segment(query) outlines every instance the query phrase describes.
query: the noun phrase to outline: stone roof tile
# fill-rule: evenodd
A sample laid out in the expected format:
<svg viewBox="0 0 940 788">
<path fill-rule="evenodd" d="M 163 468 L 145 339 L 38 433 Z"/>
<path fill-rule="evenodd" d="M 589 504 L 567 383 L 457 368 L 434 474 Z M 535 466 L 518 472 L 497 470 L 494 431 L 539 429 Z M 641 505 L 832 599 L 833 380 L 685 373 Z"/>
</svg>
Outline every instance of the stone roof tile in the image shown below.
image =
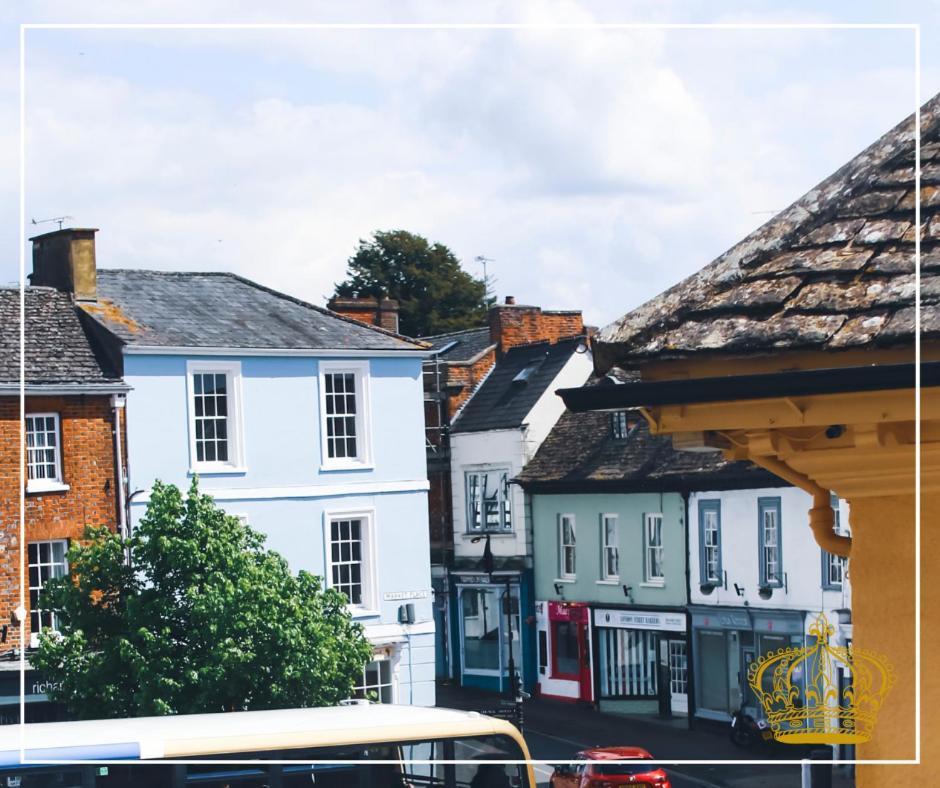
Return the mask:
<svg viewBox="0 0 940 788">
<path fill-rule="evenodd" d="M 646 360 L 685 357 L 706 352 L 760 353 L 800 348 L 841 350 L 849 346 L 913 346 L 913 280 L 915 247 L 914 116 L 910 116 L 797 201 L 697 273 L 601 330 L 594 339 L 596 368 L 601 372 L 618 363 L 628 368 Z M 923 300 L 922 337 L 940 339 L 940 284 L 934 277 L 940 266 L 940 94 L 921 107 L 922 155 L 921 223 L 920 227 Z M 708 314 L 720 316 L 708 321 L 701 319 Z"/>
</svg>

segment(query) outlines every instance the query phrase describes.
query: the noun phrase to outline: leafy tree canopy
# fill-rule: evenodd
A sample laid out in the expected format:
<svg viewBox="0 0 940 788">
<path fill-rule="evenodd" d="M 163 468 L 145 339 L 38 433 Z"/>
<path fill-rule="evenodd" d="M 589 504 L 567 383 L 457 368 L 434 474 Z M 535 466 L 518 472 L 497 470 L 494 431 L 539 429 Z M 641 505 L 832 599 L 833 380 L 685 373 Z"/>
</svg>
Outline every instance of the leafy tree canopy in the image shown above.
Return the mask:
<svg viewBox="0 0 940 788">
<path fill-rule="evenodd" d="M 385 296 L 398 300 L 400 307 L 399 318 L 401 334 L 417 337 L 426 336 L 484 325 L 486 321 L 486 283 L 462 270 L 459 260 L 447 247 L 439 243 L 430 244 L 424 237 L 402 230 L 375 232 L 370 240 L 360 240 L 358 248 L 347 264 L 347 279 L 335 286 L 335 295 L 342 297 Z"/>
<path fill-rule="evenodd" d="M 49 581 L 42 604 L 59 612 L 60 634 L 43 635 L 33 663 L 56 683 L 50 693 L 78 719 L 332 705 L 349 696 L 372 650 L 359 625 L 351 620 L 344 595 L 333 589 L 323 590 L 320 579 L 304 571 L 294 576 L 281 556 L 263 547 L 264 537 L 215 506 L 210 497 L 199 493 L 196 479 L 185 498 L 176 486 L 155 483 L 145 517 L 128 540 L 103 527 L 88 529 L 85 542 L 73 544 L 67 555 L 72 576 Z M 133 555 L 133 566 L 126 565 L 126 549 Z"/>
</svg>

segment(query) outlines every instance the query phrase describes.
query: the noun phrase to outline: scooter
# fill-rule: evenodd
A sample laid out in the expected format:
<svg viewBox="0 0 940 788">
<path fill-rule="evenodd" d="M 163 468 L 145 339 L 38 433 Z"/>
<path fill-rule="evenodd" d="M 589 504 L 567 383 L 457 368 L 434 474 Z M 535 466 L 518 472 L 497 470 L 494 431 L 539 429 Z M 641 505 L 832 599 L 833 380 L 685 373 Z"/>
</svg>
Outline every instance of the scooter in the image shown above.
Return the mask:
<svg viewBox="0 0 940 788">
<path fill-rule="evenodd" d="M 738 746 L 745 748 L 751 748 L 759 744 L 763 744 L 769 746 L 773 744 L 773 733 L 766 719 L 756 718 L 745 712 L 743 708 L 733 712 L 731 720 L 730 737 L 732 742 Z"/>
</svg>

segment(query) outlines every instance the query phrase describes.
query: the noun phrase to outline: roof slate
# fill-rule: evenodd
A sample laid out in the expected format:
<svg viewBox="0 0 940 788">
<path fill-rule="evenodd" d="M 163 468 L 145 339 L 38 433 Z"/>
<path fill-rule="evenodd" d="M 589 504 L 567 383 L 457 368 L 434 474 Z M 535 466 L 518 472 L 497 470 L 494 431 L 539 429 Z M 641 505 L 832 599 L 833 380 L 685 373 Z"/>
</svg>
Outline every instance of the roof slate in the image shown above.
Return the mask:
<svg viewBox="0 0 940 788">
<path fill-rule="evenodd" d="M 490 347 L 495 347 L 495 343 L 491 340 L 489 327 L 480 327 L 438 335 L 423 337 L 422 341 L 428 342 L 434 351 L 438 351 L 451 345 L 445 352 L 439 352 L 440 360 L 457 363 L 470 361 Z"/>
<path fill-rule="evenodd" d="M 749 487 L 781 486 L 780 480 L 751 463 L 726 461 L 720 452 L 682 452 L 674 450 L 670 437 L 652 435 L 644 418 L 635 412 L 628 414 L 634 425 L 624 439 L 613 438 L 611 413 L 599 411 L 576 413 L 565 411 L 533 458 L 515 480 L 531 491 L 551 492 L 710 489 Z M 597 385 L 615 385 L 604 381 Z"/>
<path fill-rule="evenodd" d="M 512 348 L 494 365 L 486 378 L 453 423 L 452 433 L 475 432 L 497 429 L 509 429 L 521 426 L 538 399 L 550 386 L 576 349 L 580 339 L 572 339 L 550 344 L 546 342 L 533 343 Z M 524 384 L 513 380 L 519 373 L 531 365 L 531 373 Z"/>
<path fill-rule="evenodd" d="M 423 344 L 373 326 L 368 326 L 229 273 L 98 269 L 98 302 L 82 304 L 83 309 L 122 341 L 130 345 L 169 347 L 215 347 L 281 349 L 423 350 Z"/>
<path fill-rule="evenodd" d="M 54 385 L 73 384 L 80 385 L 121 383 L 117 374 L 103 358 L 96 357 L 70 296 L 66 293 L 43 287 L 26 287 L 25 292 L 25 378 L 28 385 Z M 0 288 L 0 384 L 20 384 L 20 297 L 18 288 Z"/>
<path fill-rule="evenodd" d="M 595 359 L 599 371 L 616 363 L 637 364 L 652 358 L 686 357 L 703 352 L 764 352 L 786 349 L 840 350 L 856 346 L 913 346 L 913 328 L 915 235 L 914 120 L 912 115 L 790 206 L 703 269 L 601 330 L 595 339 Z M 923 338 L 940 338 L 940 134 L 940 93 L 921 108 L 922 310 Z"/>
</svg>

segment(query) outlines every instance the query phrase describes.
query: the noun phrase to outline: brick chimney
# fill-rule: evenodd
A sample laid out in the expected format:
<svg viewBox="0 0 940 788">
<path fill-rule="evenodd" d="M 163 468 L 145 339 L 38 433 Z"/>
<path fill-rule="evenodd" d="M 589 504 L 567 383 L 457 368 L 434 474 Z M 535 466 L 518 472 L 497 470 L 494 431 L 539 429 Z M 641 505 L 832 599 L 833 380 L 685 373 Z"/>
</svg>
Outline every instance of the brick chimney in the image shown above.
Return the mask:
<svg viewBox="0 0 940 788">
<path fill-rule="evenodd" d="M 399 333 L 399 304 L 395 299 L 368 297 L 334 297 L 327 303 L 327 308 L 339 314 L 365 324 L 379 326 L 387 330 Z"/>
<path fill-rule="evenodd" d="M 97 228 L 65 228 L 30 238 L 33 246 L 33 270 L 30 280 L 32 285 L 53 287 L 60 290 L 72 292 L 77 301 L 97 301 L 97 289 L 95 235 Z"/>
<path fill-rule="evenodd" d="M 561 339 L 585 334 L 581 310 L 551 311 L 544 311 L 538 306 L 517 305 L 513 297 L 507 296 L 503 305 L 497 304 L 490 308 L 488 316 L 491 341 L 498 345 L 499 352 L 503 353 L 515 346 L 541 341 L 547 341 L 553 344 Z"/>
</svg>

